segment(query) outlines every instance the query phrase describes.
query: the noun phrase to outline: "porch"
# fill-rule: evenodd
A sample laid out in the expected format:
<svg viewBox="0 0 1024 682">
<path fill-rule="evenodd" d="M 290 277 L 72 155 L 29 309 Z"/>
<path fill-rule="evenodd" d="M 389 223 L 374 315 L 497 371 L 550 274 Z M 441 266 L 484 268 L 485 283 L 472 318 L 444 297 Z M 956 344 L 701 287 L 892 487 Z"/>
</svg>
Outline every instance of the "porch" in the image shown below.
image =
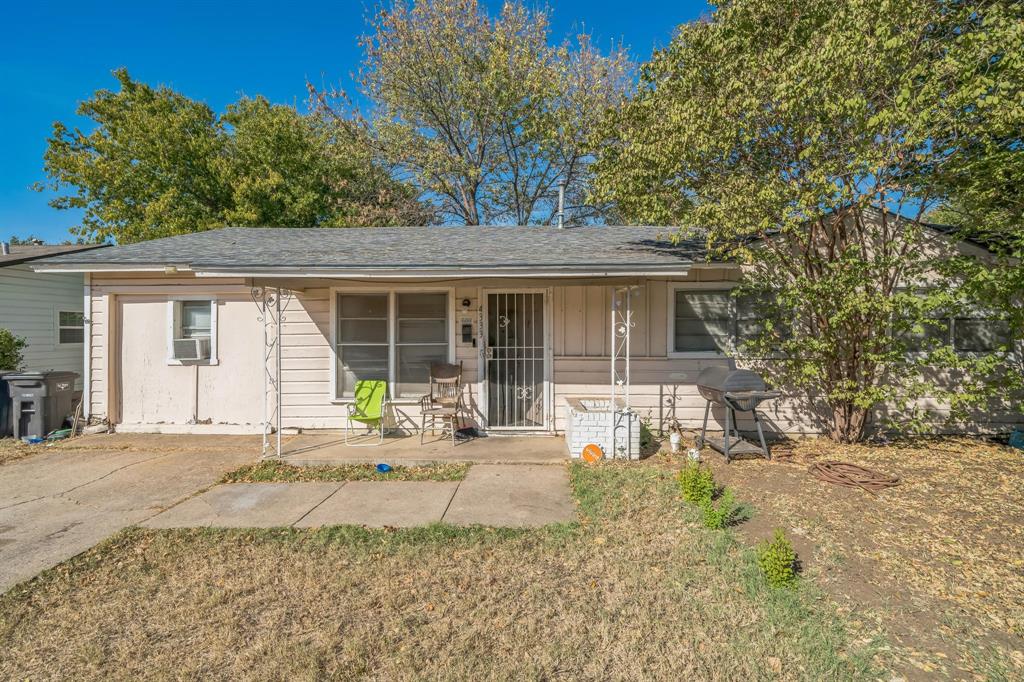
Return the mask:
<svg viewBox="0 0 1024 682">
<path fill-rule="evenodd" d="M 496 436 L 473 438 L 462 441 L 453 446 L 450 438 L 430 437 L 421 446 L 419 434 L 386 436 L 381 445 L 376 445 L 377 436 L 359 435 L 352 440 L 367 447 L 346 446 L 342 432 L 321 432 L 285 437 L 279 459 L 284 462 L 300 466 L 330 466 L 365 463 L 387 463 L 391 465 L 418 466 L 434 463 L 511 464 L 558 464 L 567 460 L 568 456 L 564 438 L 557 436 Z"/>
</svg>

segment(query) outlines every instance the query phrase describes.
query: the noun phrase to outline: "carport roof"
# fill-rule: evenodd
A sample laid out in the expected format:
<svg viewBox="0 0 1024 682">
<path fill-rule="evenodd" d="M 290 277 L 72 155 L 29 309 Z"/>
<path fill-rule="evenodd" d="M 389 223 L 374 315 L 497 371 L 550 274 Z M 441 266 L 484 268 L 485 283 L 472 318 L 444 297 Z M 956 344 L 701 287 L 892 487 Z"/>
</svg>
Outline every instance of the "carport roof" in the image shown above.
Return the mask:
<svg viewBox="0 0 1024 682">
<path fill-rule="evenodd" d="M 684 274 L 693 262 L 704 259 L 704 245 L 699 232 L 691 231 L 691 237 L 674 243 L 671 238 L 680 228 L 611 226 L 566 228 L 514 226 L 506 227 L 435 227 L 323 228 L 224 228 L 45 259 L 34 264 L 37 270 L 85 271 L 164 270 L 174 268 L 208 276 L 395 276 L 421 276 L 442 273 L 476 277 L 510 274 L 566 275 L 637 274 Z"/>
</svg>

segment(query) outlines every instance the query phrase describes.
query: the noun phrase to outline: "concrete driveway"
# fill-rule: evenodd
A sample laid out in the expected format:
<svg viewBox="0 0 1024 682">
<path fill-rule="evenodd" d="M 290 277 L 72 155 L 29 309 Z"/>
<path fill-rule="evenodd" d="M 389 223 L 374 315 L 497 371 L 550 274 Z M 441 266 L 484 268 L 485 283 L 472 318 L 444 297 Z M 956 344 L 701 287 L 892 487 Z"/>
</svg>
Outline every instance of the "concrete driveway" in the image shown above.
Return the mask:
<svg viewBox="0 0 1024 682">
<path fill-rule="evenodd" d="M 326 483 L 261 483 L 212 486 L 228 471 L 259 458 L 257 436 L 201 436 L 116 434 L 84 437 L 0 466 L 0 592 L 84 551 L 127 526 L 138 524 L 155 528 L 196 527 L 315 527 L 324 525 L 413 526 L 440 521 L 457 525 L 534 526 L 567 521 L 576 518 L 566 468 L 556 464 L 475 464 L 463 481 L 361 481 Z"/>
<path fill-rule="evenodd" d="M 216 482 L 226 472 L 258 457 L 258 439 L 250 436 L 156 436 L 88 436 L 66 445 L 43 450 L 38 454 L 0 466 L 0 592 L 83 551 L 128 525 L 140 523 Z"/>
</svg>

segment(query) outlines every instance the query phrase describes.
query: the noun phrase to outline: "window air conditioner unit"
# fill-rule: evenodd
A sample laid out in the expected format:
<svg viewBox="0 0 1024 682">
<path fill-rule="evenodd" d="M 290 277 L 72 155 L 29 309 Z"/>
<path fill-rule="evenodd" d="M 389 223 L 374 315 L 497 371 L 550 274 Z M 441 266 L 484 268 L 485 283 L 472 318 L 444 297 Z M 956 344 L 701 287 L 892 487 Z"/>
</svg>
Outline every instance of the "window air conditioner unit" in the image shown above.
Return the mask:
<svg viewBox="0 0 1024 682">
<path fill-rule="evenodd" d="M 210 338 L 183 338 L 173 340 L 174 359 L 183 361 L 196 360 L 204 360 L 210 358 Z"/>
</svg>

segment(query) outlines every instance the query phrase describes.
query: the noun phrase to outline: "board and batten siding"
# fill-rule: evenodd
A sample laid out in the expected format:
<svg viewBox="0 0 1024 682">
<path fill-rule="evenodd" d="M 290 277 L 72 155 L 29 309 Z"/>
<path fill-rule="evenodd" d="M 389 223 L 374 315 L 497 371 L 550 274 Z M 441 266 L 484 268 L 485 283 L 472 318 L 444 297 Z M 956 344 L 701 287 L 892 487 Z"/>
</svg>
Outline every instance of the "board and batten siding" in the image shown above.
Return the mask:
<svg viewBox="0 0 1024 682">
<path fill-rule="evenodd" d="M 0 268 L 0 326 L 27 340 L 28 344 L 23 353 L 25 370 L 65 370 L 77 373 L 76 388 L 81 389 L 84 359 L 83 343 L 59 343 L 58 316 L 61 311 L 82 313 L 84 305 L 84 278 L 82 274 L 64 273 L 36 273 L 27 262 Z"/>
</svg>

